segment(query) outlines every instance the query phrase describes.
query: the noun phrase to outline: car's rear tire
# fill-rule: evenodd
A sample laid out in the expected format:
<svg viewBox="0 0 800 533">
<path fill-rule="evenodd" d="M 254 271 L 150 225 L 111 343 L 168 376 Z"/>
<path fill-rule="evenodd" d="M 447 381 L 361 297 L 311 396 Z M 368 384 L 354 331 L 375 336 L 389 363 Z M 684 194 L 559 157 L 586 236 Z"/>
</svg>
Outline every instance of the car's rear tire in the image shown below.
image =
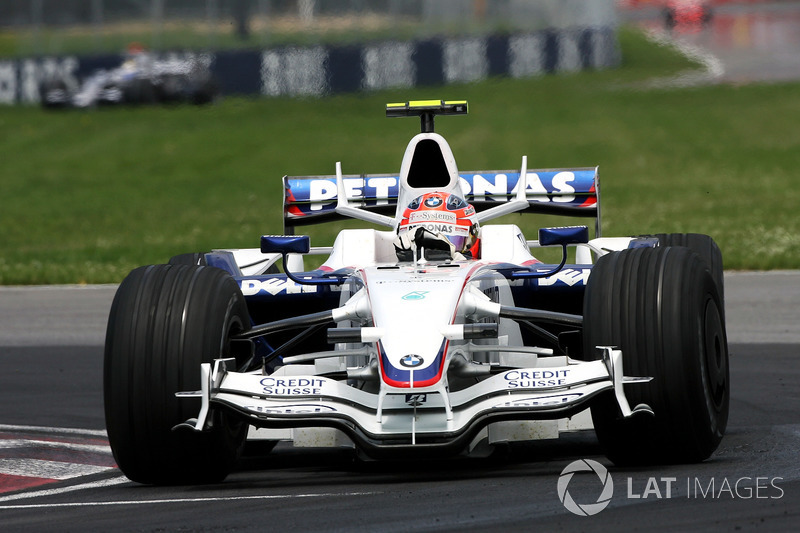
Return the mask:
<svg viewBox="0 0 800 533">
<path fill-rule="evenodd" d="M 592 418 L 598 438 L 608 457 L 617 465 L 632 465 L 699 462 L 710 456 L 719 444 L 726 429 L 730 396 L 727 343 L 720 293 L 711 271 L 706 262 L 688 248 L 668 246 L 625 250 L 601 257 L 593 268 L 584 300 L 584 351 L 589 355 L 598 346 L 615 346 L 623 351 L 623 373 L 628 376 L 653 377 L 651 382 L 625 385 L 625 392 L 632 407 L 644 403 L 653 409 L 655 417 L 640 414 L 628 419 L 622 418 L 613 395 L 606 393 L 592 406 Z"/>
<path fill-rule="evenodd" d="M 175 392 L 200 390 L 200 363 L 230 355 L 229 336 L 250 327 L 248 311 L 242 294 L 233 278 L 220 269 L 186 265 L 155 265 L 135 269 L 121 284 L 114 299 L 109 318 L 105 349 L 104 372 L 104 391 L 106 423 L 110 444 L 116 461 L 123 473 L 133 481 L 149 484 L 180 484 L 217 482 L 225 478 L 233 466 L 244 444 L 248 425 L 226 413 L 211 411 L 211 429 L 203 432 L 173 431 L 173 427 L 199 414 L 200 400 L 196 398 L 176 398 Z"/>
<path fill-rule="evenodd" d="M 123 97 L 123 102 L 134 105 L 152 104 L 158 102 L 158 96 L 156 88 L 151 80 L 146 78 L 135 78 L 126 85 L 122 87 Z"/>
<path fill-rule="evenodd" d="M 195 87 L 191 95 L 191 103 L 198 105 L 204 105 L 212 103 L 219 97 L 220 91 L 219 87 L 215 80 L 209 76 L 204 79 L 195 81 Z"/>
<path fill-rule="evenodd" d="M 49 109 L 58 109 L 70 106 L 70 92 L 66 83 L 60 79 L 46 79 L 40 86 L 39 90 L 42 107 Z"/>
<path fill-rule="evenodd" d="M 710 269 L 713 277 L 718 286 L 720 298 L 723 305 L 723 317 L 724 315 L 724 275 L 722 254 L 720 248 L 710 236 L 704 234 L 688 233 L 661 233 L 645 236 L 658 238 L 660 246 L 681 246 L 686 247 L 699 255 L 702 260 L 706 262 Z"/>
</svg>

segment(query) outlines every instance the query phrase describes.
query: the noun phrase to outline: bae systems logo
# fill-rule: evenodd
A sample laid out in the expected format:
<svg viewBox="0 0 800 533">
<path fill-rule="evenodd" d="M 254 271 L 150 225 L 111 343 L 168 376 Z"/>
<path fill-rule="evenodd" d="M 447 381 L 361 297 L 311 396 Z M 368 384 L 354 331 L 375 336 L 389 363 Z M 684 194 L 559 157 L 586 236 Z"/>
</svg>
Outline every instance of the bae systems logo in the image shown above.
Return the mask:
<svg viewBox="0 0 800 533">
<path fill-rule="evenodd" d="M 557 485 L 557 491 L 560 500 L 567 510 L 579 516 L 591 516 L 599 513 L 609 504 L 613 495 L 614 485 L 611 476 L 603 465 L 591 459 L 582 459 L 571 462 L 561 473 Z M 594 472 L 599 479 L 602 488 L 595 502 L 591 503 L 577 503 L 570 493 L 568 487 L 576 472 Z"/>
</svg>

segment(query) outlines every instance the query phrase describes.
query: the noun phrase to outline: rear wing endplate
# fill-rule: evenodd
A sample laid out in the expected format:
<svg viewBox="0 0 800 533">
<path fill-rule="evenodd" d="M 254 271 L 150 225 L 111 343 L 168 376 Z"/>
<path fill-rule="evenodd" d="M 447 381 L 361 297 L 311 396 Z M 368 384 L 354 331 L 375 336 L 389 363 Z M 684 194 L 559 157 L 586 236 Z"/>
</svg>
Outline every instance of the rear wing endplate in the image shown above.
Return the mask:
<svg viewBox="0 0 800 533">
<path fill-rule="evenodd" d="M 528 208 L 521 212 L 596 218 L 595 236 L 600 237 L 600 210 L 598 176 L 598 168 L 527 170 L 527 192 Z M 293 234 L 295 227 L 344 219 L 342 215 L 335 212 L 337 201 L 337 189 L 336 176 L 326 175 L 322 176 L 284 176 L 283 181 L 285 192 L 283 209 L 284 229 L 285 234 Z M 343 182 L 349 205 L 358 208 L 394 217 L 397 207 L 399 176 L 395 174 L 364 174 L 360 175 L 343 175 Z M 513 200 L 520 175 L 519 170 L 507 171 L 459 172 L 461 187 L 466 199 L 478 212 Z"/>
</svg>

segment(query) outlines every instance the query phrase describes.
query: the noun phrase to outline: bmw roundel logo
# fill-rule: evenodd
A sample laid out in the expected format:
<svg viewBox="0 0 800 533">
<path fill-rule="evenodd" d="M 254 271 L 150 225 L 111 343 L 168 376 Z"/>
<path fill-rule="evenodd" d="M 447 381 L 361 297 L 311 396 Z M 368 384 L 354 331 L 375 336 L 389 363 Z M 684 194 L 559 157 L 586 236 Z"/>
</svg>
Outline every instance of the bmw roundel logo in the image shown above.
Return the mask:
<svg viewBox="0 0 800 533">
<path fill-rule="evenodd" d="M 441 205 L 443 201 L 440 197 L 436 196 L 431 196 L 427 198 L 426 198 L 424 202 L 425 207 L 433 208 L 437 207 Z"/>
<path fill-rule="evenodd" d="M 409 354 L 404 357 L 400 360 L 400 364 L 405 367 L 413 368 L 423 364 L 424 361 L 422 357 L 414 354 Z"/>
</svg>

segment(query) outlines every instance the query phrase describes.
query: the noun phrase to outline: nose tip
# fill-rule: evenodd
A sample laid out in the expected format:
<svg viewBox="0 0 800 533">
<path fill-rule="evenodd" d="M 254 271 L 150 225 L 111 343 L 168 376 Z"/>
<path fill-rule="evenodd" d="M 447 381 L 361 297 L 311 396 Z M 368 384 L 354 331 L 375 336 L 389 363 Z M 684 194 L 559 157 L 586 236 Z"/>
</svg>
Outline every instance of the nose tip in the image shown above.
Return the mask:
<svg viewBox="0 0 800 533">
<path fill-rule="evenodd" d="M 405 356 L 400 360 L 400 364 L 405 367 L 412 368 L 417 367 L 423 364 L 425 360 L 421 356 L 414 354 L 410 354 Z"/>
</svg>

